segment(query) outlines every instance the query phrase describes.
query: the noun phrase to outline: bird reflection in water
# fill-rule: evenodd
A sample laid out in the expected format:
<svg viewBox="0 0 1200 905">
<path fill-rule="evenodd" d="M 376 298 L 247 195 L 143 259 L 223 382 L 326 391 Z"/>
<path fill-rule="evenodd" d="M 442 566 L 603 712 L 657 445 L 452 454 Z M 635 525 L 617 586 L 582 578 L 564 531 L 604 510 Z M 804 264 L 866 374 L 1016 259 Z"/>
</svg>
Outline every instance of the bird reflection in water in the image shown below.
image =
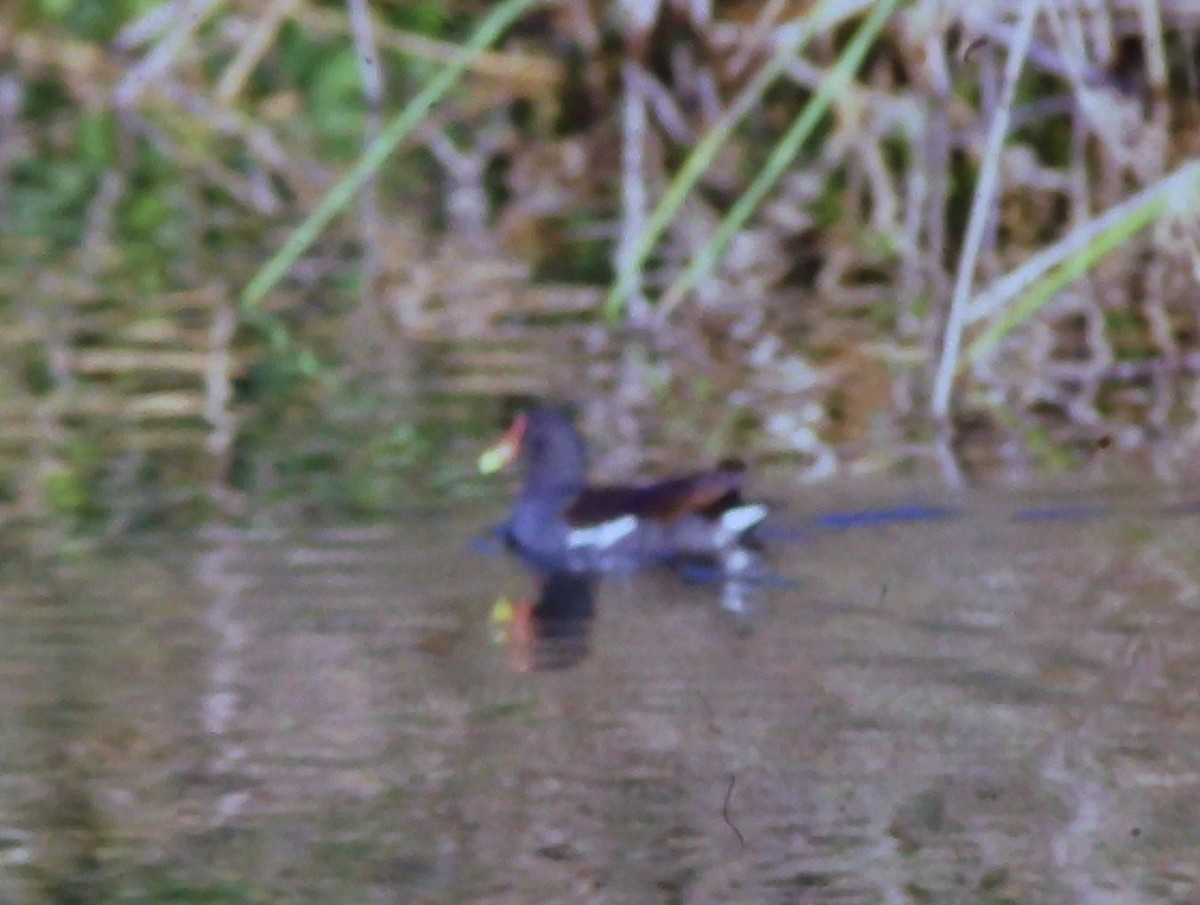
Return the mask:
<svg viewBox="0 0 1200 905">
<path fill-rule="evenodd" d="M 583 660 L 590 653 L 591 632 L 595 615 L 595 577 L 588 574 L 565 572 L 555 572 L 537 576 L 538 595 L 536 600 L 525 599 L 516 601 L 500 598 L 493 607 L 491 616 L 494 640 L 509 646 L 511 668 L 518 672 L 569 668 Z"/>
<path fill-rule="evenodd" d="M 591 635 L 596 613 L 595 600 L 598 578 L 590 573 L 554 572 L 536 576 L 537 598 L 513 600 L 503 596 L 496 600 L 490 613 L 492 640 L 509 648 L 509 666 L 517 672 L 564 669 L 577 665 L 591 653 Z M 750 633 L 753 623 L 755 597 L 767 583 L 758 575 L 742 578 L 731 578 L 710 568 L 683 570 L 682 577 L 690 583 L 718 584 L 721 608 L 731 619 L 735 630 L 740 634 Z"/>
</svg>

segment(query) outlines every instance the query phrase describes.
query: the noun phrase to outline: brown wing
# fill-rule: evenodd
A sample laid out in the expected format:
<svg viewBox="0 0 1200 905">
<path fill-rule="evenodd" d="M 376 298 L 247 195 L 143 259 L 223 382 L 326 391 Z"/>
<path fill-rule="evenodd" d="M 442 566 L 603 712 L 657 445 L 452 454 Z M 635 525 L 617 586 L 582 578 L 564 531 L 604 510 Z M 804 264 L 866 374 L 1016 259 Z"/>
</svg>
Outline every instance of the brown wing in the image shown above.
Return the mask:
<svg viewBox="0 0 1200 905">
<path fill-rule="evenodd" d="M 714 517 L 740 502 L 745 470 L 741 463 L 725 462 L 717 469 L 640 485 L 610 485 L 585 488 L 565 513 L 568 522 L 574 525 L 595 524 L 628 515 L 669 523 L 685 515 L 694 513 Z"/>
</svg>

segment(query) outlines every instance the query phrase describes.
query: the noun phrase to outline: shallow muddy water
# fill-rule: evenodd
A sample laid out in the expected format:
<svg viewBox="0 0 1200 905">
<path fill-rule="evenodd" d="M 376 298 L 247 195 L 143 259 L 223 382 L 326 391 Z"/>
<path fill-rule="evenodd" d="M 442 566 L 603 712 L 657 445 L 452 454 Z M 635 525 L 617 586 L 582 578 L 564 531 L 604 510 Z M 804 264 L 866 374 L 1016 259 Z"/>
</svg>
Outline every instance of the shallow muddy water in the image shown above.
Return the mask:
<svg viewBox="0 0 1200 905">
<path fill-rule="evenodd" d="M 786 509 L 770 561 L 783 580 L 748 592 L 748 616 L 725 611 L 719 587 L 656 572 L 597 583 L 588 639 L 570 668 L 529 672 L 490 615 L 497 598 L 528 595 L 534 583 L 513 561 L 472 551 L 469 538 L 502 513 L 502 505 L 416 517 L 403 524 L 314 532 L 211 529 L 191 547 L 144 542 L 48 563 L 9 562 L 1 602 L 0 672 L 5 686 L 0 727 L 0 901 L 202 901 L 375 902 L 1158 903 L 1200 901 L 1200 562 L 1200 517 L 1173 497 L 1144 494 L 1059 500 L 1053 509 L 1032 511 L 1030 498 L 968 498 L 955 518 L 832 530 L 837 520 L 813 521 L 825 502 L 811 497 Z M 866 510 L 879 501 L 840 499 L 829 507 Z"/>
</svg>

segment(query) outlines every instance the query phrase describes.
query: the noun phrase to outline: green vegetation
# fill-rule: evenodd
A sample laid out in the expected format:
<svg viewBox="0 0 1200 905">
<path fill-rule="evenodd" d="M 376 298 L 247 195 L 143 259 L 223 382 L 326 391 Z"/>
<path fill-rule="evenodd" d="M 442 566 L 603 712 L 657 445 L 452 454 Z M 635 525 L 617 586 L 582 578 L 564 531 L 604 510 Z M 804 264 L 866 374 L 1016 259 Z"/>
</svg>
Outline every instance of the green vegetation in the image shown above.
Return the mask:
<svg viewBox="0 0 1200 905">
<path fill-rule="evenodd" d="M 1064 12 L 1093 43 L 1068 48 L 1036 13 L 1015 21 L 945 21 L 934 2 L 878 3 L 853 16 L 841 5 L 715 5 L 711 20 L 664 7 L 657 22 L 637 23 L 614 4 L 555 5 L 525 0 L 361 4 L 228 2 L 171 17 L 157 0 L 44 0 L 20 5 L 7 46 L 9 123 L 0 139 L 0 332 L 9 352 L 0 397 L 0 515 L 53 513 L 85 526 L 141 523 L 130 507 L 193 520 L 215 488 L 365 518 L 457 488 L 498 399 L 531 394 L 661 401 L 638 417 L 681 421 L 643 434 L 702 449 L 736 422 L 738 439 L 775 460 L 828 464 L 861 424 L 912 444 L 979 422 L 1027 439 L 1030 459 L 1055 468 L 1086 426 L 1044 412 L 1099 410 L 1117 428 L 1136 411 L 1100 404 L 1141 373 L 1113 367 L 1138 362 L 1176 376 L 1156 389 L 1187 400 L 1200 329 L 1194 324 L 1196 163 L 1190 144 L 1188 23 L 1163 9 L 1163 35 L 1143 35 L 1144 20 L 1115 8 L 1069 3 Z M 1080 313 L 1108 328 L 1062 343 Z"/>
</svg>

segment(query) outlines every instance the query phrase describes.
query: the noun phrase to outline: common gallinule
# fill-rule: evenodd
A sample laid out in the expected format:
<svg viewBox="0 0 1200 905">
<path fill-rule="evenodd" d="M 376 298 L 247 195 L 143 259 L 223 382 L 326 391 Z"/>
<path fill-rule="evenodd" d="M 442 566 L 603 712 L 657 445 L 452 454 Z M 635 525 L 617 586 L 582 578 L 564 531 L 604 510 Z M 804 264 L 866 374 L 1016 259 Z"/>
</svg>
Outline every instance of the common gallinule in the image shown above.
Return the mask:
<svg viewBox="0 0 1200 905">
<path fill-rule="evenodd" d="M 727 460 L 713 469 L 638 485 L 586 485 L 586 449 L 572 421 L 562 412 L 546 406 L 536 406 L 519 413 L 503 437 L 480 457 L 479 466 L 483 473 L 494 473 L 519 458 L 524 473 L 512 513 L 499 532 L 508 547 L 537 569 L 546 572 L 619 572 L 657 563 L 709 562 L 726 576 L 744 574 L 754 561 L 752 529 L 768 514 L 766 505 L 742 501 L 745 468 L 739 461 Z"/>
</svg>

